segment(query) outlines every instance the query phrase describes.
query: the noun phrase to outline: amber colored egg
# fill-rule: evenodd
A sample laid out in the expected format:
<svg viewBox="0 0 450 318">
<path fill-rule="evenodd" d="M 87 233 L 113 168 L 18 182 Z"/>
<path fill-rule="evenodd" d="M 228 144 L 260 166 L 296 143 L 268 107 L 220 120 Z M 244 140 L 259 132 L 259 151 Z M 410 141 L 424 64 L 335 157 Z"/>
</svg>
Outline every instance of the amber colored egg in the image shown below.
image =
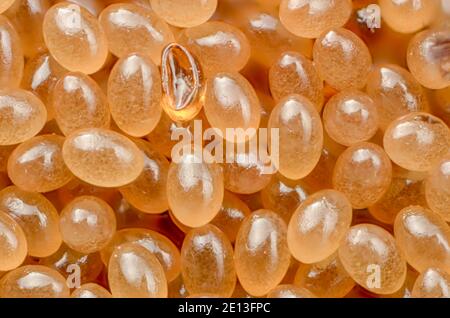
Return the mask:
<svg viewBox="0 0 450 318">
<path fill-rule="evenodd" d="M 247 13 L 244 13 L 242 18 L 237 22 L 242 24 L 241 29 L 245 34 L 250 42 L 252 59 L 266 66 L 270 67 L 279 56 L 285 52 L 299 52 L 308 58 L 312 57 L 313 40 L 295 36 L 285 28 L 279 19 L 277 11 L 266 10 L 261 6 Z M 275 3 L 278 1 L 263 1 L 266 3 Z"/>
<path fill-rule="evenodd" d="M 129 184 L 120 188 L 119 190 L 125 199 L 132 205 L 142 211 L 148 213 L 161 213 L 168 210 L 168 203 L 166 190 L 167 182 L 167 178 L 169 167 L 169 161 L 163 155 L 152 149 L 149 143 L 141 139 L 133 140 L 144 155 L 144 169 L 141 174 L 136 180 Z"/>
<path fill-rule="evenodd" d="M 214 225 L 220 229 L 228 238 L 230 242 L 234 243 L 237 233 L 245 217 L 252 213 L 247 205 L 237 196 L 231 192 L 225 191 L 222 204 L 220 209 L 218 213 L 214 219 L 210 223 Z"/>
<path fill-rule="evenodd" d="M 178 160 L 172 161 L 169 168 L 167 183 L 167 195 L 170 209 L 178 221 L 189 227 L 198 227 L 207 224 L 216 216 L 220 209 L 223 198 L 224 187 L 223 182 L 223 174 L 222 169 L 218 164 L 202 162 L 195 151 L 192 152 L 186 151 Z"/>
<path fill-rule="evenodd" d="M 306 190 L 303 182 L 290 180 L 283 177 L 279 174 L 273 176 L 269 184 L 265 188 L 261 190 L 261 197 L 262 203 L 265 208 L 274 212 L 281 216 L 287 225 L 292 215 L 301 203 L 307 198 L 309 191 Z"/>
<path fill-rule="evenodd" d="M 66 284 L 65 278 L 55 270 L 41 265 L 27 265 L 18 268 L 6 274 L 0 281 L 0 298 L 66 298 L 70 296 L 70 291 Z"/>
<path fill-rule="evenodd" d="M 351 204 L 344 194 L 335 190 L 322 190 L 311 195 L 305 199 L 293 214 L 288 225 L 287 240 L 290 252 L 298 261 L 308 264 L 315 263 L 323 260 L 330 256 L 337 250 L 347 231 L 350 227 L 352 218 L 352 208 Z"/>
<path fill-rule="evenodd" d="M 27 239 L 28 255 L 36 257 L 46 257 L 56 252 L 59 248 L 62 241 L 58 221 L 59 215 L 52 203 L 41 194 L 34 192 L 27 192 L 15 186 L 11 186 L 0 191 L 0 209 L 8 214 L 18 223 L 23 230 Z"/>
<path fill-rule="evenodd" d="M 104 30 L 108 41 L 109 51 L 120 58 L 134 52 L 147 54 L 156 64 L 160 64 L 161 52 L 166 45 L 174 41 L 173 33 L 167 23 L 155 14 L 152 10 L 132 3 L 118 3 L 111 5 L 104 9 L 100 15 L 99 20 L 100 24 Z"/>
<path fill-rule="evenodd" d="M 297 180 L 306 176 L 312 171 L 318 162 L 321 154 L 323 143 L 323 129 L 320 117 L 313 103 L 306 98 L 300 95 L 291 95 L 282 99 L 272 111 L 268 124 L 268 129 L 278 131 L 279 138 L 272 138 L 272 131 L 270 134 L 271 138 L 269 146 L 271 153 L 272 160 L 278 159 L 278 170 L 284 176 L 290 179 Z"/>
<path fill-rule="evenodd" d="M 401 167 L 411 171 L 427 172 L 443 158 L 448 152 L 450 148 L 450 131 L 447 125 L 440 119 L 428 113 L 422 113 L 414 112 L 397 119 L 390 124 L 386 130 L 383 140 L 384 149 L 391 159 L 394 162 Z"/>
<path fill-rule="evenodd" d="M 48 121 L 54 118 L 54 113 L 52 100 L 53 89 L 58 81 L 67 71 L 57 63 L 55 59 L 48 53 L 43 53 L 35 56 L 27 61 L 22 79 L 22 87 L 36 94 L 46 106 L 47 110 L 47 121 Z"/>
<path fill-rule="evenodd" d="M 53 5 L 47 12 L 44 18 L 43 25 L 44 40 L 49 51 L 58 63 L 70 71 L 75 72 L 79 71 L 88 74 L 94 73 L 100 69 L 106 61 L 108 53 L 108 45 L 105 33 L 98 23 L 97 18 L 82 6 L 68 2 L 63 2 Z"/>
<path fill-rule="evenodd" d="M 56 270 L 67 279 L 67 281 L 74 285 L 78 282 L 82 284 L 88 283 L 94 281 L 100 274 L 104 266 L 100 257 L 99 253 L 81 253 L 71 249 L 63 243 L 56 253 L 44 258 L 39 258 L 39 264 Z"/>
<path fill-rule="evenodd" d="M 168 294 L 167 282 L 165 277 L 163 268 L 156 257 L 145 248 L 134 243 L 126 243 L 117 247 L 112 254 L 108 267 L 108 280 L 112 295 L 116 298 L 165 298 Z"/>
<path fill-rule="evenodd" d="M 450 268 L 450 228 L 443 218 L 439 215 L 425 208 L 418 206 L 411 206 L 403 209 L 397 216 L 394 225 L 394 231 L 398 246 L 404 255 L 408 263 L 418 271 L 422 272 L 430 267 L 436 267 L 446 269 Z"/>
<path fill-rule="evenodd" d="M 387 224 L 393 224 L 397 215 L 402 209 L 411 205 L 426 205 L 425 194 L 425 188 L 423 180 L 416 180 L 412 178 L 403 177 L 398 175 L 394 175 L 388 190 L 378 202 L 368 208 L 371 215 L 376 219 Z"/>
<path fill-rule="evenodd" d="M 366 208 L 374 204 L 380 200 L 389 188 L 392 178 L 392 165 L 388 157 L 382 148 L 375 144 L 363 142 L 354 145 L 346 149 L 338 158 L 333 173 L 333 188 L 344 193 L 352 204 L 353 208 L 358 209 Z"/>
<path fill-rule="evenodd" d="M 106 97 L 102 90 L 94 80 L 85 74 L 78 72 L 70 72 L 63 75 L 53 88 L 52 104 L 52 108 L 55 113 L 55 118 L 61 131 L 67 136 L 79 129 L 88 128 L 109 128 L 110 124 L 110 114 Z"/>
<path fill-rule="evenodd" d="M 161 103 L 162 94 L 161 91 L 161 79 L 158 68 L 149 57 L 139 53 L 133 53 L 120 58 L 111 71 L 108 81 L 108 99 L 109 105 L 113 119 L 120 129 L 129 135 L 137 137 L 141 137 L 150 133 L 156 126 L 160 119 L 162 110 Z"/>
<path fill-rule="evenodd" d="M 26 236 L 20 225 L 11 217 L 6 212 L 0 212 L 0 271 L 9 271 L 14 269 L 21 265 L 27 254 L 28 249 Z"/>
<path fill-rule="evenodd" d="M 47 112 L 43 103 L 32 93 L 21 89 L 8 89 L 0 89 L 0 146 L 17 144 L 29 139 L 37 134 L 44 126 L 47 119 Z"/>
<path fill-rule="evenodd" d="M 286 239 L 287 233 L 287 226 L 280 216 L 269 210 L 257 210 L 244 219 L 236 237 L 234 258 L 237 276 L 243 288 L 250 294 L 256 296 L 261 296 L 265 295 L 280 283 L 288 269 L 290 262 L 290 255 Z"/>
<path fill-rule="evenodd" d="M 330 98 L 325 107 L 323 113 L 323 117 L 324 127 L 330 137 L 340 144 L 347 146 L 360 142 L 369 140 L 377 133 L 379 121 L 378 106 L 374 100 L 364 93 L 351 89 L 342 91 Z"/>
<path fill-rule="evenodd" d="M 194 27 L 206 22 L 215 12 L 218 0 L 150 0 L 151 7 L 159 17 L 163 18 L 168 23 L 174 26 L 182 28 Z"/>
<path fill-rule="evenodd" d="M 216 130 L 218 134 L 228 141 L 233 142 L 242 143 L 251 139 L 256 133 L 256 131 L 259 127 L 261 114 L 259 100 L 253 87 L 243 76 L 238 73 L 218 73 L 213 76 L 209 77 L 206 84 L 206 89 L 204 107 L 205 114 L 208 121 Z M 242 136 L 238 135 L 238 128 L 245 132 Z"/>
<path fill-rule="evenodd" d="M 46 48 L 43 37 L 42 27 L 43 21 L 46 12 L 52 5 L 52 0 L 18 0 L 4 13 L 10 20 L 20 37 L 22 46 L 25 56 L 30 57 L 34 56 L 35 54 L 44 52 Z"/>
<path fill-rule="evenodd" d="M 300 287 L 293 285 L 287 284 L 283 284 L 285 285 L 279 285 L 275 288 L 270 291 L 267 295 L 267 298 L 316 298 L 316 296 L 308 290 L 305 288 Z"/>
<path fill-rule="evenodd" d="M 170 239 L 163 235 L 155 231 L 142 228 L 127 228 L 116 232 L 109 243 L 101 252 L 101 256 L 104 263 L 108 264 L 112 253 L 117 246 L 126 243 L 134 243 L 143 247 L 156 257 L 163 267 L 168 282 L 173 281 L 180 273 L 180 253 L 178 249 Z"/>
<path fill-rule="evenodd" d="M 408 67 L 414 77 L 424 86 L 430 89 L 442 89 L 448 87 L 450 84 L 450 76 L 448 50 L 448 42 L 450 38 L 450 31 L 448 27 L 438 27 L 429 29 L 416 34 L 410 41 L 407 52 L 407 61 Z"/>
<path fill-rule="evenodd" d="M 412 292 L 412 297 L 417 298 L 450 298 L 450 274 L 441 269 L 437 268 L 430 268 L 422 272 L 417 279 L 414 285 Z"/>
<path fill-rule="evenodd" d="M 388 0 L 380 0 L 379 2 L 380 10 L 383 20 L 389 27 L 398 32 L 405 33 L 414 33 L 430 25 L 437 16 L 439 8 L 439 0 L 408 0 L 404 1 Z"/>
<path fill-rule="evenodd" d="M 201 25 L 183 30 L 179 36 L 178 42 L 185 46 L 199 61 L 206 76 L 208 77 L 219 72 L 238 72 L 245 66 L 249 59 L 251 50 L 249 42 L 244 33 L 234 26 L 223 22 L 216 21 L 212 21 L 201 24 Z"/>
<path fill-rule="evenodd" d="M 72 298 L 112 298 L 112 296 L 110 292 L 101 286 L 97 284 L 93 283 L 87 283 L 74 290 L 71 295 Z"/>
<path fill-rule="evenodd" d="M 271 93 L 275 100 L 279 100 L 289 95 L 294 94 L 302 95 L 307 98 L 316 105 L 317 110 L 320 111 L 322 107 L 324 98 L 323 91 L 323 83 L 316 70 L 312 62 L 301 54 L 293 51 L 289 51 L 281 54 L 271 67 L 269 73 L 269 81 Z"/>
<path fill-rule="evenodd" d="M 1 15 L 0 18 L 0 87 L 3 89 L 7 87 L 18 87 L 22 77 L 24 65 L 24 58 L 22 46 L 20 42 L 20 38 L 13 25 L 5 16 Z M 0 3 L 0 12 L 2 11 Z"/>
<path fill-rule="evenodd" d="M 41 135 L 32 138 L 22 143 L 13 151 L 8 160 L 8 174 L 11 180 L 14 184 L 27 191 L 46 192 L 55 190 L 65 185 L 74 177 L 65 164 L 62 155 L 62 148 L 64 141 L 63 137 L 56 135 Z"/>
<path fill-rule="evenodd" d="M 425 182 L 425 189 L 426 201 L 429 207 L 435 212 L 439 214 L 448 222 L 450 222 L 450 158 L 446 157 L 435 166 L 431 171 Z"/>
<path fill-rule="evenodd" d="M 366 85 L 367 80 L 372 64 L 372 60 L 370 52 L 366 44 L 355 34 L 347 29 L 339 28 L 332 29 L 323 34 L 316 40 L 313 50 L 313 59 L 317 70 L 320 75 L 329 85 L 338 90 L 341 90 L 349 88 L 360 89 Z"/>
<path fill-rule="evenodd" d="M 384 131 L 391 122 L 401 116 L 414 112 L 426 111 L 428 108 L 428 103 L 423 88 L 412 75 L 409 71 L 397 65 L 389 64 L 382 64 L 373 68 L 369 75 L 366 90 L 370 97 L 375 101 L 377 108 L 380 128 Z"/>
<path fill-rule="evenodd" d="M 348 294 L 355 285 L 353 280 L 345 270 L 336 252 L 324 260 L 311 264 L 300 264 L 300 265 L 295 275 L 294 284 L 298 286 L 306 289 L 318 297 L 323 298 L 341 298 Z"/>
<path fill-rule="evenodd" d="M 205 225 L 205 226 L 191 230 L 185 237 L 181 251 L 181 270 L 184 284 L 190 294 L 214 294 L 223 297 L 230 297 L 234 291 L 236 280 L 236 275 L 233 257 L 233 248 L 229 240 L 223 232 L 213 225 Z"/>
<path fill-rule="evenodd" d="M 66 164 L 73 174 L 82 180 L 96 186 L 105 187 L 118 187 L 128 184 L 137 179 L 143 170 L 144 164 L 144 157 L 142 153 L 134 143 L 124 136 L 118 133 L 109 130 L 97 128 L 90 128 L 88 129 L 78 130 L 66 138 L 63 147 L 63 157 Z"/>
<path fill-rule="evenodd" d="M 371 224 L 360 224 L 351 227 L 346 236 L 339 249 L 339 258 L 348 274 L 360 285 L 366 289 L 377 294 L 390 294 L 395 292 L 401 288 L 406 278 L 406 263 L 399 249 L 393 236 L 381 227 Z"/>
<path fill-rule="evenodd" d="M 286 0 L 282 0 L 280 4 L 280 12 L 279 10 L 280 19 L 284 26 L 291 32 L 300 37 L 311 38 L 318 38 L 322 33 L 331 28 L 335 28 L 343 26 L 347 21 L 349 19 L 352 12 L 352 1 L 348 0 L 312 0 L 306 1 Z"/>
<path fill-rule="evenodd" d="M 116 221 L 114 212 L 110 206 L 104 201 L 96 197 L 90 196 L 80 196 L 75 199 L 65 206 L 60 215 L 59 224 L 63 241 L 71 248 L 79 252 L 87 253 L 91 253 L 99 251 L 107 245 L 114 235 L 116 228 Z"/>
</svg>

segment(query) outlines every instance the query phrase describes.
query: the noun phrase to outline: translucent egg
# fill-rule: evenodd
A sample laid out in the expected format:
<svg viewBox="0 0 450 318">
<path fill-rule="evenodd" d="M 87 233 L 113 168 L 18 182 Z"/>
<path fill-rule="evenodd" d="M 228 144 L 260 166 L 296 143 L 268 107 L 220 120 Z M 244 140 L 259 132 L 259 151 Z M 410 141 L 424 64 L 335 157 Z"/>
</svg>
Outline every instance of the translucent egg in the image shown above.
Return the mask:
<svg viewBox="0 0 450 318">
<path fill-rule="evenodd" d="M 412 33 L 420 30 L 432 23 L 437 16 L 439 5 L 439 0 L 406 0 L 402 1 L 392 0 L 380 0 L 379 4 L 383 21 L 387 23 L 389 27 L 398 32 L 405 33 Z"/>
<path fill-rule="evenodd" d="M 51 100 L 54 87 L 58 81 L 67 71 L 57 63 L 55 59 L 48 53 L 43 53 L 28 60 L 25 66 L 22 82 L 22 87 L 36 94 L 47 107 L 47 120 L 50 120 L 54 118 L 53 104 Z"/>
<path fill-rule="evenodd" d="M 115 122 L 122 131 L 132 136 L 141 137 L 150 133 L 155 127 L 160 119 L 162 110 L 161 103 L 161 78 L 158 69 L 151 59 L 142 54 L 137 53 L 133 53 L 120 58 L 111 71 L 108 82 L 108 101 L 112 116 Z"/>
<path fill-rule="evenodd" d="M 225 140 L 232 142 L 237 142 L 241 143 L 249 140 L 255 135 L 260 123 L 261 112 L 258 98 L 252 86 L 243 76 L 238 73 L 218 73 L 208 79 L 205 97 L 204 108 L 205 114 L 208 121 Z M 244 133 L 242 136 L 238 134 L 237 128 L 242 129 Z"/>
<path fill-rule="evenodd" d="M 287 178 L 295 180 L 305 177 L 312 171 L 318 162 L 321 154 L 323 143 L 323 129 L 320 117 L 313 103 L 304 97 L 299 95 L 291 95 L 282 99 L 272 111 L 269 119 L 268 126 L 269 130 L 277 129 L 279 138 L 276 142 L 278 147 L 270 149 L 272 160 L 277 157 L 279 161 L 278 168 L 280 173 Z M 271 140 L 270 145 L 275 141 Z"/>
<path fill-rule="evenodd" d="M 92 128 L 77 131 L 66 138 L 63 147 L 63 157 L 66 164 L 73 174 L 82 180 L 96 186 L 107 187 L 117 187 L 125 185 L 137 179 L 143 170 L 144 164 L 144 156 L 137 146 L 127 138 L 120 134 L 112 131 L 96 128 Z"/>
<path fill-rule="evenodd" d="M 333 188 L 344 193 L 350 201 L 354 209 L 361 209 L 366 208 L 374 204 L 382 198 L 385 193 L 389 188 L 392 178 L 392 166 L 389 158 L 381 147 L 371 143 L 363 142 L 354 145 L 346 149 L 339 157 L 336 163 L 333 173 Z"/>
<path fill-rule="evenodd" d="M 177 41 L 185 46 L 199 61 L 207 78 L 217 72 L 238 72 L 245 66 L 249 59 L 251 49 L 247 38 L 239 29 L 232 25 L 217 21 L 213 21 L 204 23 L 198 26 L 186 29 L 182 31 Z"/>
<path fill-rule="evenodd" d="M 223 201 L 220 209 L 218 213 L 214 219 L 210 223 L 214 225 L 220 229 L 228 238 L 230 242 L 234 243 L 238 231 L 245 217 L 251 214 L 251 211 L 247 205 L 237 196 L 231 192 L 225 191 Z"/>
<path fill-rule="evenodd" d="M 290 252 L 300 262 L 309 264 L 321 261 L 333 254 L 338 248 L 346 233 L 350 226 L 352 219 L 352 208 L 351 204 L 344 194 L 334 190 L 322 190 L 311 195 L 299 206 L 292 216 L 288 225 L 287 240 Z"/>
<path fill-rule="evenodd" d="M 108 41 L 109 49 L 112 53 L 120 58 L 131 53 L 142 53 L 147 54 L 158 66 L 160 63 L 162 50 L 168 44 L 175 41 L 173 34 L 167 23 L 160 18 L 152 11 L 147 8 L 130 3 L 117 3 L 109 6 L 103 10 L 99 18 L 100 23 L 104 30 Z"/>
<path fill-rule="evenodd" d="M 223 297 L 230 297 L 234 291 L 236 280 L 236 274 L 234 266 L 233 253 L 233 248 L 230 242 L 224 233 L 214 226 L 209 224 L 202 227 L 191 230 L 185 237 L 181 251 L 181 267 L 184 283 L 187 289 L 190 294 L 200 294 L 205 293 L 214 294 Z"/>
<path fill-rule="evenodd" d="M 388 64 L 382 64 L 374 68 L 369 75 L 366 88 L 367 92 L 376 103 L 378 114 L 380 128 L 384 131 L 391 122 L 399 117 L 406 115 L 412 112 L 426 111 L 428 107 L 427 100 L 421 85 L 416 80 L 407 70 L 396 65 Z"/>
<path fill-rule="evenodd" d="M 397 215 L 402 209 L 411 205 L 426 205 L 424 183 L 422 180 L 416 180 L 412 178 L 403 177 L 398 175 L 394 175 L 388 190 L 378 202 L 368 208 L 371 215 L 376 219 L 387 224 L 393 224 Z"/>
<path fill-rule="evenodd" d="M 117 246 L 126 243 L 134 243 L 143 247 L 156 257 L 163 267 L 167 281 L 170 282 L 174 280 L 180 273 L 180 252 L 173 242 L 165 236 L 155 231 L 141 228 L 127 228 L 116 232 L 110 242 L 101 252 L 101 256 L 104 263 L 108 264 L 112 253 Z"/>
<path fill-rule="evenodd" d="M 412 292 L 412 297 L 417 298 L 450 298 L 450 274 L 441 269 L 437 268 L 429 268 L 424 271 L 417 279 L 414 285 Z"/>
<path fill-rule="evenodd" d="M 302 95 L 307 98 L 316 105 L 317 110 L 320 111 L 322 107 L 324 98 L 323 93 L 323 83 L 316 70 L 312 62 L 301 54 L 293 51 L 289 51 L 281 54 L 271 67 L 269 71 L 269 81 L 271 93 L 275 100 L 279 100 L 289 95 L 294 94 Z"/>
<path fill-rule="evenodd" d="M 222 169 L 218 164 L 202 162 L 195 150 L 193 153 L 186 152 L 177 160 L 171 162 L 169 169 L 167 183 L 167 195 L 170 208 L 178 221 L 187 226 L 192 227 L 199 227 L 208 223 L 216 216 L 220 209 L 222 203 L 224 190 Z"/>
<path fill-rule="evenodd" d="M 88 253 L 96 252 L 104 248 L 112 238 L 116 229 L 116 221 L 114 212 L 108 204 L 99 198 L 91 196 L 80 196 L 75 199 L 65 206 L 60 215 L 59 222 L 62 238 L 65 243 L 71 248 L 79 252 Z"/>
<path fill-rule="evenodd" d="M 367 79 L 371 68 L 372 62 L 371 54 L 365 43 L 357 36 L 352 32 L 346 29 L 340 28 L 336 29 L 331 29 L 316 40 L 313 50 L 313 57 L 316 68 L 319 74 L 329 85 L 338 90 L 350 88 L 361 89 L 366 85 Z"/>
<path fill-rule="evenodd" d="M 94 73 L 100 69 L 106 61 L 108 54 L 108 45 L 106 37 L 97 20 L 87 9 L 76 4 L 67 2 L 63 2 L 54 5 L 47 11 L 43 23 L 43 31 L 45 43 L 51 54 L 58 62 L 62 66 L 71 71 L 76 72 L 78 71 L 86 74 L 90 74 Z"/>
<path fill-rule="evenodd" d="M 251 52 L 252 56 L 257 62 L 270 67 L 273 62 L 283 53 L 289 51 L 294 52 L 298 52 L 308 58 L 312 58 L 312 52 L 313 40 L 304 38 L 297 37 L 286 29 L 280 21 L 277 12 L 273 12 L 261 8 L 246 13 L 242 19 L 243 22 L 241 28 L 246 35 L 250 43 L 252 48 Z M 264 1 L 266 3 L 273 1 Z"/>
<path fill-rule="evenodd" d="M 77 252 L 71 249 L 64 244 L 62 244 L 58 251 L 48 257 L 42 258 L 39 259 L 39 264 L 56 270 L 72 283 L 77 283 L 74 280 L 74 265 L 79 275 L 79 282 L 83 284 L 94 281 L 99 275 L 103 269 L 104 266 L 101 260 L 99 253 L 83 253 Z"/>
<path fill-rule="evenodd" d="M 267 298 L 316 298 L 316 296 L 308 290 L 297 286 L 288 284 L 283 284 L 285 285 L 279 285 L 275 288 L 270 291 L 267 295 Z"/>
<path fill-rule="evenodd" d="M 60 129 L 66 136 L 79 129 L 86 128 L 109 128 L 110 122 L 110 115 L 106 96 L 96 82 L 88 76 L 79 72 L 76 73 L 70 72 L 63 75 L 53 88 L 52 103 L 56 121 Z"/>
<path fill-rule="evenodd" d="M 238 232 L 235 244 L 235 262 L 236 272 L 241 285 L 248 293 L 254 296 L 261 296 L 265 295 L 280 283 L 287 271 L 290 263 L 290 255 L 287 244 L 286 237 L 287 227 L 283 220 L 273 212 L 266 210 L 257 210 L 247 217 L 243 222 Z"/>
<path fill-rule="evenodd" d="M 0 191 L 0 210 L 5 212 L 15 220 L 20 226 L 25 234 L 28 248 L 28 255 L 35 257 L 46 257 L 56 252 L 59 248 L 62 241 L 58 221 L 59 216 L 57 211 L 51 202 L 42 195 L 38 193 L 25 191 L 15 186 L 11 186 Z"/>
<path fill-rule="evenodd" d="M 414 77 L 424 86 L 431 89 L 441 89 L 450 85 L 450 80 L 449 57 L 448 50 L 450 38 L 450 28 L 435 28 L 417 33 L 411 40 L 407 52 L 407 61 L 408 67 Z"/>
<path fill-rule="evenodd" d="M 172 43 L 167 45 L 162 54 L 161 67 L 162 77 L 163 99 L 162 105 L 164 110 L 172 120 L 180 122 L 185 122 L 194 118 L 200 111 L 203 105 L 202 100 L 204 92 L 204 81 L 200 66 L 198 62 L 192 54 L 184 47 L 177 43 Z"/>
<path fill-rule="evenodd" d="M 47 119 L 47 113 L 44 105 L 33 93 L 20 89 L 0 89 L 0 146 L 11 145 L 20 143 L 36 135 L 44 126 Z"/>
<path fill-rule="evenodd" d="M 32 138 L 19 145 L 11 154 L 8 160 L 8 173 L 9 177 L 14 184 L 27 191 L 46 192 L 55 190 L 67 184 L 72 178 L 72 174 L 66 166 L 62 157 L 62 148 L 64 141 L 63 137 L 56 135 L 41 135 Z"/>
<path fill-rule="evenodd" d="M 48 0 L 19 0 L 4 13 L 10 20 L 19 35 L 20 35 L 21 43 L 25 56 L 30 57 L 34 56 L 35 54 L 44 52 L 46 48 L 43 37 L 42 28 L 43 21 L 46 11 L 52 6 L 52 1 Z"/>
<path fill-rule="evenodd" d="M 1 4 L 0 2 L 0 13 L 2 13 L 8 9 L 15 1 L 16 0 L 4 0 L 4 2 L 3 0 Z"/>
<path fill-rule="evenodd" d="M 312 0 L 306 1 L 286 0 L 282 0 L 280 4 L 280 12 L 279 10 L 280 19 L 284 26 L 291 32 L 300 37 L 311 38 L 318 38 L 322 33 L 331 28 L 335 28 L 343 26 L 347 21 L 349 19 L 352 12 L 352 2 L 349 0 Z"/>
<path fill-rule="evenodd" d="M 377 105 L 374 100 L 364 93 L 357 90 L 344 90 L 332 97 L 327 103 L 324 109 L 323 114 L 324 127 L 331 138 L 340 144 L 347 146 L 360 142 L 369 140 L 375 135 L 378 129 L 378 114 Z"/>
<path fill-rule="evenodd" d="M 427 113 L 411 113 L 395 120 L 388 126 L 383 139 L 384 148 L 391 160 L 401 167 L 409 170 L 423 172 L 429 171 L 435 165 L 446 155 L 449 150 L 450 144 L 450 131 L 446 124 L 440 119 Z"/>
<path fill-rule="evenodd" d="M 12 24 L 6 17 L 0 15 L 0 87 L 3 89 L 7 87 L 18 87 L 22 77 L 24 65 L 24 59 L 23 50 L 21 45 L 19 36 Z M 1 9 L 2 4 L 0 4 L 0 13 Z"/>
<path fill-rule="evenodd" d="M 185 298 L 189 296 L 188 292 L 185 287 L 182 277 L 182 275 L 179 275 L 175 280 L 169 283 L 168 288 L 169 288 L 168 293 L 168 298 Z"/>
<path fill-rule="evenodd" d="M 24 232 L 19 224 L 11 217 L 4 212 L 0 212 L 0 271 L 8 271 L 17 268 L 24 260 L 27 254 L 27 240 Z"/>
<path fill-rule="evenodd" d="M 109 262 L 108 271 L 108 280 L 112 295 L 116 298 L 166 298 L 168 293 L 167 284 L 163 268 L 156 257 L 145 248 L 134 243 L 126 243 L 117 247 L 114 251 Z"/>
<path fill-rule="evenodd" d="M 435 212 L 439 214 L 448 222 L 450 222 L 450 159 L 447 155 L 447 157 L 441 161 L 431 170 L 429 175 L 425 183 L 425 189 L 426 201 L 429 207 Z"/>
<path fill-rule="evenodd" d="M 168 205 L 166 189 L 167 181 L 167 177 L 169 166 L 169 161 L 162 155 L 152 149 L 148 142 L 140 139 L 133 140 L 144 155 L 144 169 L 140 176 L 136 180 L 129 184 L 124 186 L 119 189 L 121 193 L 128 202 L 135 207 L 144 212 L 151 213 L 160 213 L 168 210 Z"/>
<path fill-rule="evenodd" d="M 70 295 L 70 291 L 66 284 L 65 278 L 55 270 L 41 265 L 27 265 L 18 268 L 6 274 L 0 281 L 0 298 L 68 298 Z"/>
<path fill-rule="evenodd" d="M 151 6 L 157 15 L 173 26 L 184 28 L 192 27 L 203 24 L 205 22 L 214 14 L 217 6 L 217 0 L 150 0 Z"/>
<path fill-rule="evenodd" d="M 287 225 L 292 215 L 298 207 L 308 196 L 308 192 L 305 188 L 304 184 L 300 181 L 295 181 L 289 180 L 278 174 L 271 178 L 270 183 L 265 188 L 261 190 L 261 198 L 264 208 L 273 211 L 283 218 Z"/>
<path fill-rule="evenodd" d="M 394 231 L 397 242 L 408 263 L 418 271 L 422 272 L 430 267 L 446 268 L 450 268 L 450 228 L 443 218 L 437 214 L 425 208 L 418 206 L 411 206 L 404 209 L 397 215 L 394 225 Z"/>
<path fill-rule="evenodd" d="M 406 278 L 406 263 L 397 246 L 394 237 L 388 232 L 382 228 L 371 224 L 360 224 L 351 227 L 347 234 L 339 249 L 339 257 L 345 269 L 354 280 L 364 288 L 377 294 L 390 294 L 395 292 L 401 288 Z"/>
<path fill-rule="evenodd" d="M 9 157 L 14 149 L 15 149 L 16 145 L 10 145 L 8 146 L 0 146 L 0 172 L 7 172 L 7 164 Z"/>
<path fill-rule="evenodd" d="M 72 298 L 112 298 L 112 296 L 110 292 L 101 286 L 97 284 L 93 283 L 87 283 L 74 290 L 71 295 Z"/>
<path fill-rule="evenodd" d="M 338 252 L 319 262 L 311 264 L 300 264 L 296 273 L 295 276 L 294 284 L 300 287 L 308 290 L 318 297 L 323 298 L 341 298 L 348 294 L 355 285 L 353 280 L 345 270 L 338 256 Z"/>
<path fill-rule="evenodd" d="M 224 183 L 225 189 L 235 193 L 249 194 L 257 192 L 261 190 L 270 182 L 272 175 L 270 170 L 270 163 L 266 165 L 260 155 L 258 147 L 251 147 L 251 149 L 239 149 L 235 150 L 234 147 L 227 147 L 226 152 L 228 157 L 226 161 L 223 165 L 224 177 Z"/>
</svg>

